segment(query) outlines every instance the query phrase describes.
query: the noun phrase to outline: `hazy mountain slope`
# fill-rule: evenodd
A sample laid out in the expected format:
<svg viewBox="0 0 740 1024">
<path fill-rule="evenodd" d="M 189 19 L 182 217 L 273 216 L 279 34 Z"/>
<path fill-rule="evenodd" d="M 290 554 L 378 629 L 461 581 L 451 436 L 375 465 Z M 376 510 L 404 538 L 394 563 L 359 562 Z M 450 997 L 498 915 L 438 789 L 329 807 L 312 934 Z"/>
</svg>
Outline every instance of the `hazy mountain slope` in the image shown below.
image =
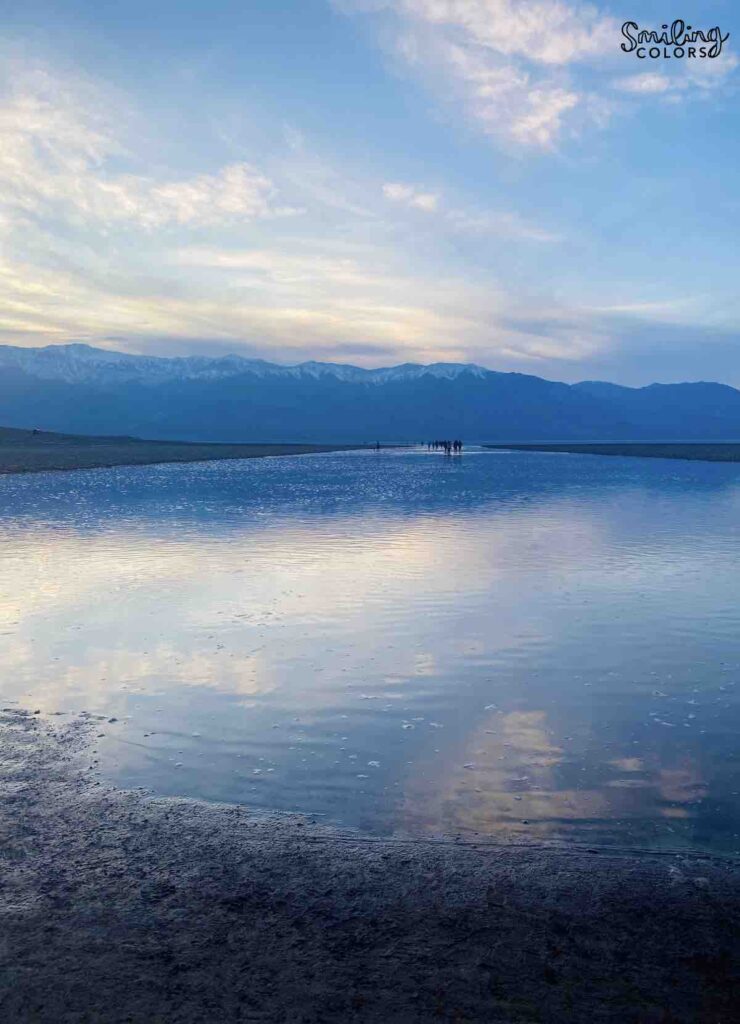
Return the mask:
<svg viewBox="0 0 740 1024">
<path fill-rule="evenodd" d="M 683 383 L 670 385 L 652 384 L 642 388 L 634 389 L 598 382 L 584 382 L 573 386 L 574 390 L 590 395 L 600 401 L 605 409 L 611 407 L 634 422 L 654 423 L 660 420 L 676 424 L 676 428 L 690 433 L 699 423 L 703 432 L 716 436 L 721 436 L 728 423 L 736 422 L 740 391 L 723 384 L 708 382 Z"/>
<path fill-rule="evenodd" d="M 568 385 L 522 374 L 499 373 L 471 365 L 453 364 L 415 365 L 369 370 L 338 364 L 305 363 L 291 368 L 239 357 L 166 359 L 123 355 L 76 345 L 42 349 L 0 348 L 0 424 L 79 433 L 119 433 L 156 438 L 213 441 L 298 441 L 311 442 L 397 440 L 452 436 L 483 440 L 740 439 L 740 392 L 724 385 L 707 383 L 650 386 L 637 390 L 599 382 Z"/>
</svg>

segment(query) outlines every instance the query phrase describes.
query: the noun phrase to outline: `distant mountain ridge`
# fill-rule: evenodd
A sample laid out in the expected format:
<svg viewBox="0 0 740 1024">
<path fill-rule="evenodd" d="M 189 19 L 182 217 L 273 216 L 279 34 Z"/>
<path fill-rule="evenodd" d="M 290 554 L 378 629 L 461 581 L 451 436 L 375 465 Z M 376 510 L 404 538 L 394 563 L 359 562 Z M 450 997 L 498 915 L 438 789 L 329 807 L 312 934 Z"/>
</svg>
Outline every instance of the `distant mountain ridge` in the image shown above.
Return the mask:
<svg viewBox="0 0 740 1024">
<path fill-rule="evenodd" d="M 740 438 L 740 390 L 713 382 L 657 384 L 635 389 L 596 380 L 570 385 L 520 373 L 502 373 L 473 364 L 409 364 L 370 370 L 343 364 L 308 361 L 291 367 L 236 355 L 172 357 L 142 356 L 71 344 L 38 348 L 0 346 L 0 423 L 7 426 L 86 434 L 122 434 L 161 439 L 237 442 L 282 442 L 349 443 L 382 440 L 418 440 L 449 435 L 484 441 L 653 440 L 731 440 Z"/>
<path fill-rule="evenodd" d="M 75 343 L 65 345 L 30 348 L 0 346 L 0 366 L 14 367 L 44 379 L 93 382 L 135 380 L 156 382 L 182 380 L 212 380 L 248 374 L 259 377 L 310 378 L 330 377 L 345 381 L 380 384 L 395 380 L 410 380 L 426 375 L 449 379 L 465 374 L 480 377 L 491 371 L 473 364 L 438 363 L 427 365 L 409 363 L 387 368 L 367 369 L 344 364 L 309 361 L 294 365 L 275 364 L 261 359 L 250 359 L 233 354 L 221 357 L 167 357 L 145 356 L 99 349 L 86 344 Z"/>
</svg>

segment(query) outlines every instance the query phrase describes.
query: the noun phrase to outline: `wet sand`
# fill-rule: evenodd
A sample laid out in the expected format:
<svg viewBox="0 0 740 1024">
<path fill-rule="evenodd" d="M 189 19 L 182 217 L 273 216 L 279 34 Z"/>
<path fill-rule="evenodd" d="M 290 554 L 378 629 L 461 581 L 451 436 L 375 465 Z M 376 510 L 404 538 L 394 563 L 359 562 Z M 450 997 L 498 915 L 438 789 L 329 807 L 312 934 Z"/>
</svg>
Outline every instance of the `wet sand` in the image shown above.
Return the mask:
<svg viewBox="0 0 740 1024">
<path fill-rule="evenodd" d="M 672 442 L 668 443 L 646 442 L 605 442 L 603 443 L 574 443 L 500 444 L 486 444 L 485 448 L 512 451 L 529 451 L 618 456 L 624 456 L 719 462 L 740 462 L 740 442 Z"/>
<path fill-rule="evenodd" d="M 0 473 L 13 473 L 112 467 L 122 465 L 142 465 L 162 463 L 177 463 L 318 453 L 363 448 L 361 445 L 263 444 L 216 444 L 141 440 L 136 438 L 83 436 L 0 428 Z"/>
<path fill-rule="evenodd" d="M 301 816 L 252 814 L 244 808 L 162 799 L 108 788 L 96 778 L 94 740 L 105 724 L 91 716 L 49 718 L 6 708 L 0 716 L 0 858 L 0 1019 L 18 1024 L 175 1024 L 250 1022 L 502 1022 L 728 1023 L 736 1020 L 740 990 L 740 872 L 738 863 L 707 857 L 461 843 L 454 840 L 392 840 L 332 830 Z"/>
</svg>

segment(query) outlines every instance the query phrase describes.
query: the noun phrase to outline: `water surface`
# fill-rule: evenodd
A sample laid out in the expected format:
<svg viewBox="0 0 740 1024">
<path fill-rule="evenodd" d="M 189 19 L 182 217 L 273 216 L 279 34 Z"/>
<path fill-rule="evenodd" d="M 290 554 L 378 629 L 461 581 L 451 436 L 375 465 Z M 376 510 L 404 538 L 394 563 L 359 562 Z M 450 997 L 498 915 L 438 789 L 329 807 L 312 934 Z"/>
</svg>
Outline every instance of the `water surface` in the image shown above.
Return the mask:
<svg viewBox="0 0 740 1024">
<path fill-rule="evenodd" d="M 468 452 L 459 459 L 414 450 L 11 476 L 0 480 L 0 632 L 2 700 L 44 711 L 100 715 L 95 760 L 101 778 L 170 794 L 308 812 L 324 820 L 378 832 L 480 834 L 503 838 L 740 851 L 738 540 L 740 536 L 740 466 L 537 453 Z"/>
</svg>

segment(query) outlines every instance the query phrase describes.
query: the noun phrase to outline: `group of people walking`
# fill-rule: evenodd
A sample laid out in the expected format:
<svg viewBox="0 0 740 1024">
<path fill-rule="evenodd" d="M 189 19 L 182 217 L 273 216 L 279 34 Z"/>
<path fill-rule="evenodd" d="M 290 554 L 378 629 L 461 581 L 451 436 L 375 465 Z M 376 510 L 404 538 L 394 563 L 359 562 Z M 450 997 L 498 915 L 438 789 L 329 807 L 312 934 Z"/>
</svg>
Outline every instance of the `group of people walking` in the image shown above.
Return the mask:
<svg viewBox="0 0 740 1024">
<path fill-rule="evenodd" d="M 431 451 L 443 450 L 448 455 L 461 453 L 463 449 L 463 444 L 461 440 L 436 440 L 427 443 L 427 449 Z"/>
</svg>

